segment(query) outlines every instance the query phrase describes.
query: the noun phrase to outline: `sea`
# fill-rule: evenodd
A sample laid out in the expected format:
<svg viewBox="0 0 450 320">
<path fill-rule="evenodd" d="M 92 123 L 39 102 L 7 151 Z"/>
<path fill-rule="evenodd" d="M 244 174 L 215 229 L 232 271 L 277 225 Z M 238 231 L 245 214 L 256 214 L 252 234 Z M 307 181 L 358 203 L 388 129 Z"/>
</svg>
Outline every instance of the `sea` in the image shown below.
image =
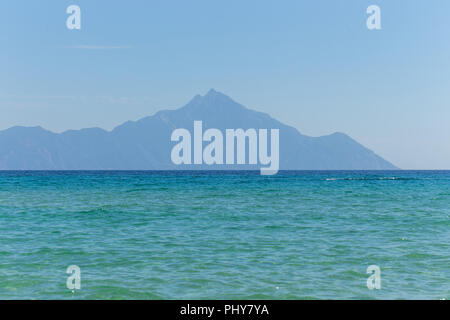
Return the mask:
<svg viewBox="0 0 450 320">
<path fill-rule="evenodd" d="M 438 300 L 450 298 L 450 171 L 282 171 L 273 176 L 261 176 L 259 171 L 2 171 L 0 175 L 0 299 L 429 299 Z M 380 281 L 374 288 L 374 276 Z"/>
</svg>

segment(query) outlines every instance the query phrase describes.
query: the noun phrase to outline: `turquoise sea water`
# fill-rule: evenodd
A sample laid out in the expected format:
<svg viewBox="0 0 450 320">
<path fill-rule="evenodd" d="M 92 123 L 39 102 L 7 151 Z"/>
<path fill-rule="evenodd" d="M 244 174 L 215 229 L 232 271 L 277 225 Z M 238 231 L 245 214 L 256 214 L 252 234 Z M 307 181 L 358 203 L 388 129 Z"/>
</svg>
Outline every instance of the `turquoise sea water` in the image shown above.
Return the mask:
<svg viewBox="0 0 450 320">
<path fill-rule="evenodd" d="M 450 172 L 379 171 L 375 172 L 282 172 L 275 176 L 261 176 L 256 172 L 0 172 L 0 299 L 327 299 L 450 299 Z M 81 289 L 74 292 L 66 288 L 66 267 L 77 264 L 81 269 Z M 366 285 L 368 265 L 378 265 L 381 269 L 382 286 L 380 290 L 369 290 Z"/>
</svg>

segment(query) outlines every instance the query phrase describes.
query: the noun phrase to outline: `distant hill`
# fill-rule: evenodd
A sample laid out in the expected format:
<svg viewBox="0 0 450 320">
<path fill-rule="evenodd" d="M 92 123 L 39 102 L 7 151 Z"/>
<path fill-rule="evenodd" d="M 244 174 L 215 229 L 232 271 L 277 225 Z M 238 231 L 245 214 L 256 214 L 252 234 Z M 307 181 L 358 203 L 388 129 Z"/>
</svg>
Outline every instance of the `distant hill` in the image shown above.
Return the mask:
<svg viewBox="0 0 450 320">
<path fill-rule="evenodd" d="M 212 166 L 200 165 L 178 166 L 172 164 L 170 156 L 172 147 L 177 143 L 170 141 L 172 131 L 177 128 L 185 128 L 193 132 L 193 120 L 202 120 L 204 131 L 208 128 L 226 129 L 275 128 L 280 130 L 280 170 L 384 170 L 397 169 L 394 165 L 374 153 L 343 133 L 337 133 L 320 137 L 311 137 L 303 135 L 294 128 L 283 124 L 264 113 L 251 110 L 237 103 L 224 94 L 211 90 L 204 96 L 197 95 L 186 105 L 180 109 L 160 111 L 153 115 L 137 121 L 128 121 L 111 131 L 95 128 L 68 131 L 58 134 L 46 130 L 40 127 L 14 127 L 0 132 L 0 170 L 128 170 L 191 169 L 256 169 L 260 166 Z"/>
</svg>

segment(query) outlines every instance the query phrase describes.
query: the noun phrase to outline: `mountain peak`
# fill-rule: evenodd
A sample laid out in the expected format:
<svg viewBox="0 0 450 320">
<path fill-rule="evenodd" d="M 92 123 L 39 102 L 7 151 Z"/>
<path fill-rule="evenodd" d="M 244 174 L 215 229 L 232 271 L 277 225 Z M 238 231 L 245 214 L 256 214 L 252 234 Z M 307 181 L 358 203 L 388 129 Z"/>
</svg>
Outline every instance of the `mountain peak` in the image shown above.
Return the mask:
<svg viewBox="0 0 450 320">
<path fill-rule="evenodd" d="M 188 104 L 189 105 L 195 103 L 201 103 L 206 100 L 213 100 L 219 97 L 225 97 L 231 100 L 229 97 L 224 94 L 219 92 L 214 89 L 211 89 L 203 96 L 199 94 L 195 95 Z"/>
<path fill-rule="evenodd" d="M 236 102 L 228 96 L 222 93 L 217 91 L 214 89 L 210 89 L 204 96 L 197 94 L 188 104 L 183 107 L 183 109 L 196 110 L 200 109 L 204 110 L 219 109 L 241 109 L 245 107 Z"/>
<path fill-rule="evenodd" d="M 233 101 L 230 97 L 214 89 L 210 89 L 202 98 L 208 100 L 213 100 L 222 99 L 226 100 Z"/>
<path fill-rule="evenodd" d="M 212 88 L 206 93 L 205 97 L 212 96 L 225 95 L 221 93 Z"/>
</svg>

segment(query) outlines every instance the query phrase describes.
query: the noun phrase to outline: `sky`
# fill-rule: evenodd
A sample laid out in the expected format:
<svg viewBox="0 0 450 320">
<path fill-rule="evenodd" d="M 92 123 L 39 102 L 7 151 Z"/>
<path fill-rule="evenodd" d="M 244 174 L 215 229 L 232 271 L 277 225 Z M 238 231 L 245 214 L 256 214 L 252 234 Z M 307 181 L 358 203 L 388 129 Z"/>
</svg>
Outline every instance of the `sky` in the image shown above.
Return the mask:
<svg viewBox="0 0 450 320">
<path fill-rule="evenodd" d="M 38 125 L 55 132 L 88 127 L 99 127 L 109 130 L 123 122 L 149 116 L 162 109 L 174 109 L 182 106 L 197 94 L 204 94 L 211 88 L 226 94 L 247 107 L 264 112 L 310 136 L 320 136 L 342 131 L 402 169 L 450 169 L 450 3 L 446 0 L 348 0 L 344 1 L 326 0 L 220 0 L 134 0 L 122 1 L 92 0 L 52 1 L 2 0 L 0 7 L 0 131 L 16 125 L 33 126 Z M 68 5 L 78 5 L 81 9 L 81 30 L 69 30 L 66 25 Z M 368 30 L 366 8 L 377 4 L 381 10 L 381 30 Z"/>
</svg>

